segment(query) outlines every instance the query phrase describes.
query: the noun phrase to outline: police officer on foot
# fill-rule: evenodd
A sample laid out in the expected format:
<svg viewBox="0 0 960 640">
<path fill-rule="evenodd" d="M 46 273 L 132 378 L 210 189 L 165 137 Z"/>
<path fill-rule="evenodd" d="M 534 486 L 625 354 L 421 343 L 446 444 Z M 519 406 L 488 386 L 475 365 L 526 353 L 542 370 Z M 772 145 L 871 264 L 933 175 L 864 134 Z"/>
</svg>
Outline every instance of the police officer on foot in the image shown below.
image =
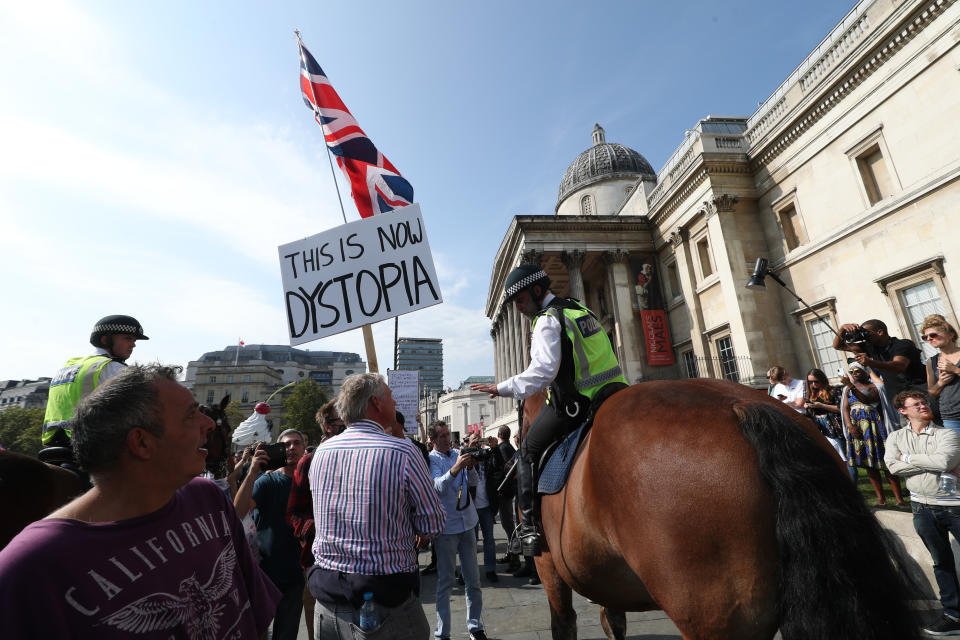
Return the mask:
<svg viewBox="0 0 960 640">
<path fill-rule="evenodd" d="M 43 447 L 71 447 L 71 421 L 78 402 L 101 384 L 123 371 L 126 366 L 125 362 L 131 355 L 137 340 L 147 340 L 141 325 L 135 318 L 125 315 L 112 315 L 103 318 L 96 323 L 90 337 L 90 342 L 95 349 L 92 355 L 70 358 L 51 381 L 41 437 Z"/>
<path fill-rule="evenodd" d="M 511 271 L 505 282 L 505 303 L 513 302 L 517 310 L 532 319 L 532 333 L 530 349 L 530 364 L 525 371 L 498 384 L 473 384 L 470 388 L 496 396 L 524 398 L 549 388 L 548 400 L 534 420 L 521 444 L 518 465 L 518 504 L 522 520 L 518 532 L 523 556 L 540 555 L 540 541 L 534 519 L 534 472 L 544 450 L 554 441 L 581 425 L 595 407 L 604 399 L 627 384 L 607 335 L 591 311 L 574 299 L 557 297 L 549 291 L 550 279 L 539 265 L 523 264 Z"/>
</svg>

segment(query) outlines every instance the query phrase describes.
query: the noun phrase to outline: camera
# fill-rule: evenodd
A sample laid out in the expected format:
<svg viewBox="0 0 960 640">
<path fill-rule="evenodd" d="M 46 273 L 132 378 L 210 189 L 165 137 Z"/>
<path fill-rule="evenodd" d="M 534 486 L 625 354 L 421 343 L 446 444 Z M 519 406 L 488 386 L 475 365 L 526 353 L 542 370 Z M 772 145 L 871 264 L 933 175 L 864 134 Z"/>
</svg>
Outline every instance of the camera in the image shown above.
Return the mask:
<svg viewBox="0 0 960 640">
<path fill-rule="evenodd" d="M 851 331 L 842 331 L 841 336 L 846 344 L 860 344 L 868 342 L 870 338 L 870 332 L 861 327 Z"/>
<path fill-rule="evenodd" d="M 281 442 L 261 446 L 261 450 L 267 452 L 269 458 L 264 471 L 270 471 L 286 466 L 287 460 L 285 448 L 285 444 Z"/>
<path fill-rule="evenodd" d="M 474 459 L 478 461 L 485 461 L 493 454 L 492 449 L 487 449 L 479 447 L 465 447 L 460 450 L 461 455 L 465 454 L 469 455 Z"/>
</svg>

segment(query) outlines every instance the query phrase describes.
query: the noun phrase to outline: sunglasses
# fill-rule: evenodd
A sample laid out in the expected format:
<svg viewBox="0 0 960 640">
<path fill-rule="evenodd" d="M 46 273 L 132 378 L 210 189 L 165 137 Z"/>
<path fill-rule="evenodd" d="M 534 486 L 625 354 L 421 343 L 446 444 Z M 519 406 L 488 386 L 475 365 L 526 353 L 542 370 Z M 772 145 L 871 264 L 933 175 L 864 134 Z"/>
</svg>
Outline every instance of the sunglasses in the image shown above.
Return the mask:
<svg viewBox="0 0 960 640">
<path fill-rule="evenodd" d="M 921 338 L 926 341 L 932 340 L 932 339 L 941 337 L 941 334 L 935 332 L 931 332 L 922 335 Z"/>
</svg>

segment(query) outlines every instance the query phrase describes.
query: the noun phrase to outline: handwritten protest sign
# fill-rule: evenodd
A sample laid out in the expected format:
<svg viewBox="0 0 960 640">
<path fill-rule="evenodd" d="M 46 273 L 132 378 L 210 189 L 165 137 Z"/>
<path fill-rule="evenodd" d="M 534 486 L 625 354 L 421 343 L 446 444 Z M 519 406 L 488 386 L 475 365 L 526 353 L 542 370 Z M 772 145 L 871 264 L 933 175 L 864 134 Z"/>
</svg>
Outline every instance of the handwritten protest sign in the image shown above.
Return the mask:
<svg viewBox="0 0 960 640">
<path fill-rule="evenodd" d="M 388 383 L 397 408 L 404 416 L 404 430 L 407 435 L 416 436 L 418 432 L 418 426 L 416 420 L 419 410 L 418 401 L 419 379 L 419 370 L 387 370 L 387 377 Z"/>
<path fill-rule="evenodd" d="M 344 225 L 279 247 L 284 300 L 291 345 L 297 345 L 440 303 L 442 297 L 419 206 L 415 204 Z"/>
</svg>

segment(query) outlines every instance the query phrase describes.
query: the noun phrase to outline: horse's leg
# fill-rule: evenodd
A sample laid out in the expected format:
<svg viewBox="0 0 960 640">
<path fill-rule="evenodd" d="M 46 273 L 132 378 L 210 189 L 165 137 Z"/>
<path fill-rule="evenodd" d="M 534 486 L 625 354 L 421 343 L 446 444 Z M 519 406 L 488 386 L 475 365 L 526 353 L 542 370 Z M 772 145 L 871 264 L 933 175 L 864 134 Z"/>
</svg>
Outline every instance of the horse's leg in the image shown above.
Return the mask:
<svg viewBox="0 0 960 640">
<path fill-rule="evenodd" d="M 537 557 L 535 561 L 537 570 L 548 599 L 551 617 L 551 628 L 553 640 L 576 640 L 577 636 L 576 620 L 577 616 L 572 603 L 572 590 L 559 576 L 554 566 L 550 553 L 546 552 Z"/>
<path fill-rule="evenodd" d="M 626 634 L 626 619 L 625 612 L 604 607 L 601 614 L 601 624 L 604 631 L 607 636 L 608 640 L 625 640 Z"/>
</svg>

